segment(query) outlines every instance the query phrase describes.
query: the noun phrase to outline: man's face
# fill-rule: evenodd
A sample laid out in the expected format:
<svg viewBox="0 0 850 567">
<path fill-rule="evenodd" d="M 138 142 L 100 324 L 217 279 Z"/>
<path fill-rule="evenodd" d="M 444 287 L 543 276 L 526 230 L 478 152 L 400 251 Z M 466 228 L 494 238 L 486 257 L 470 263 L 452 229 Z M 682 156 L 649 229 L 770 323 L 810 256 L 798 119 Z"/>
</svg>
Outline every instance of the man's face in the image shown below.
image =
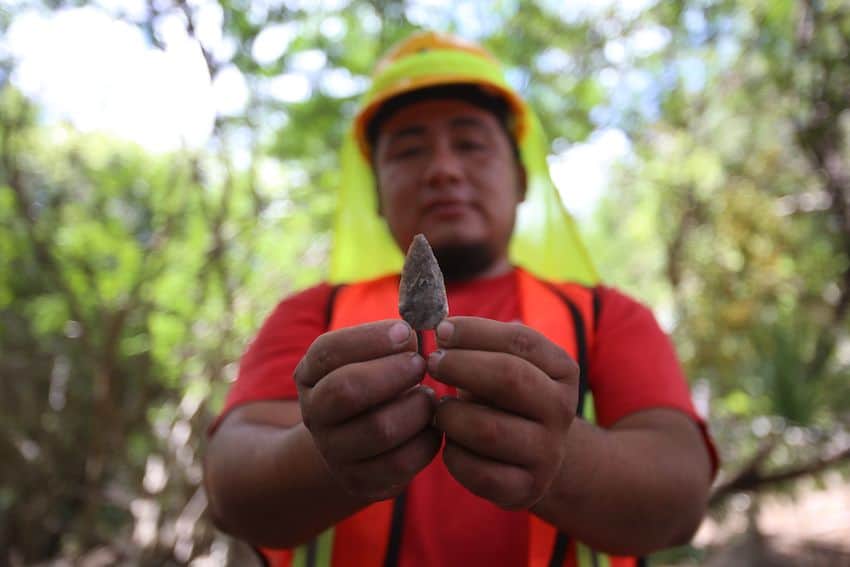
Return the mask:
<svg viewBox="0 0 850 567">
<path fill-rule="evenodd" d="M 507 135 L 493 114 L 474 105 L 456 99 L 436 99 L 414 103 L 399 110 L 381 128 L 375 152 L 375 164 L 381 210 L 396 241 L 405 250 L 416 233 L 424 233 L 434 248 L 479 246 L 489 251 L 493 262 L 506 262 L 508 244 L 513 227 L 516 207 L 524 195 L 524 175 L 517 162 Z"/>
</svg>

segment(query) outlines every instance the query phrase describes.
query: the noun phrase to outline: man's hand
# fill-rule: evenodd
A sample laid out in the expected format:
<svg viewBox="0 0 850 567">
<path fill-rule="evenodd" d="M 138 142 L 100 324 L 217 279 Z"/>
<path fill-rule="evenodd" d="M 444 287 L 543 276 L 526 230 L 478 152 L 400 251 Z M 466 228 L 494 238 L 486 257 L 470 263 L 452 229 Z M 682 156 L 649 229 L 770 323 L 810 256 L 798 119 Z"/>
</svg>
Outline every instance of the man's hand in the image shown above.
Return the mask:
<svg viewBox="0 0 850 567">
<path fill-rule="evenodd" d="M 325 333 L 315 340 L 296 369 L 295 374 L 304 425 L 308 428 L 331 473 L 348 492 L 370 501 L 390 498 L 400 493 L 413 477 L 433 459 L 440 447 L 441 434 L 430 426 L 434 413 L 434 396 L 432 390 L 418 385 L 424 376 L 425 362 L 416 351 L 416 335 L 406 323 L 398 320 L 386 320 Z"/>
<path fill-rule="evenodd" d="M 453 317 L 442 322 L 437 329 L 437 345 L 442 348 L 429 356 L 428 369 L 433 377 L 462 391 L 457 399 L 442 399 L 436 411 L 436 426 L 447 435 L 443 458 L 450 473 L 472 492 L 507 509 L 529 508 L 543 497 L 561 467 L 566 449 L 566 435 L 574 419 L 578 393 L 579 371 L 577 364 L 559 347 L 531 328 L 517 323 L 503 323 L 475 317 Z"/>
</svg>

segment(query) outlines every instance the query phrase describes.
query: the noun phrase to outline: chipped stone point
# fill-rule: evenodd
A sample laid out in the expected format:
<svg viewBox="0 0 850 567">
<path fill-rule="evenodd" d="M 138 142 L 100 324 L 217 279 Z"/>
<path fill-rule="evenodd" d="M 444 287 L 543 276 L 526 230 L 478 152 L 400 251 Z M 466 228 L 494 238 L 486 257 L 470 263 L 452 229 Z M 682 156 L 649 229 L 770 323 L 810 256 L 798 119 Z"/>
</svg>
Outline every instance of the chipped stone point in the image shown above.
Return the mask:
<svg viewBox="0 0 850 567">
<path fill-rule="evenodd" d="M 434 329 L 448 314 L 448 305 L 443 276 L 429 243 L 423 234 L 416 234 L 408 250 L 401 276 L 399 295 L 399 312 L 402 318 L 416 330 Z"/>
</svg>

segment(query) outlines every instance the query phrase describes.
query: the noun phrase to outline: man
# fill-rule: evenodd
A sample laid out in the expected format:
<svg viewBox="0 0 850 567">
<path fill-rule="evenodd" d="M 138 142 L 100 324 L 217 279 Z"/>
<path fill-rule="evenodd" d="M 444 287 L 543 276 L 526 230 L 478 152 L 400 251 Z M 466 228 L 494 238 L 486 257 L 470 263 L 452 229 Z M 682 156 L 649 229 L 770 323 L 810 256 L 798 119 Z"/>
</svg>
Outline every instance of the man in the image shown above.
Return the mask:
<svg viewBox="0 0 850 567">
<path fill-rule="evenodd" d="M 491 56 L 478 47 L 447 36 L 422 33 L 402 43 L 380 64 L 343 153 L 344 183 L 335 233 L 332 277 L 345 286 L 323 284 L 282 301 L 242 360 L 240 375 L 211 440 L 206 463 L 206 484 L 214 517 L 221 528 L 256 545 L 273 564 L 394 565 L 637 565 L 635 557 L 690 540 L 703 514 L 716 461 L 702 421 L 695 415 L 673 350 L 647 309 L 611 288 L 557 282 L 573 279 L 595 284 L 595 274 L 547 176 L 538 123 L 524 102 L 508 87 Z M 397 314 L 398 269 L 402 251 L 420 231 L 431 241 L 446 279 L 451 316 L 421 343 Z M 594 412 L 599 426 L 576 414 Z"/>
</svg>

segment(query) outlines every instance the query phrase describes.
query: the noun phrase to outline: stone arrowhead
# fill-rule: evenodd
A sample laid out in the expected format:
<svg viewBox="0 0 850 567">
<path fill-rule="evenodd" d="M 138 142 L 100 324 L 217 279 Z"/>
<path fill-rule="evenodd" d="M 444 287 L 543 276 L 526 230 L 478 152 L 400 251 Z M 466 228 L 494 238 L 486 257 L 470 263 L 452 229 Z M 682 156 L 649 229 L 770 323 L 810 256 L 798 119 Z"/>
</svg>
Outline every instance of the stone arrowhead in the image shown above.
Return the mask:
<svg viewBox="0 0 850 567">
<path fill-rule="evenodd" d="M 424 235 L 416 234 L 408 250 L 401 276 L 399 295 L 399 312 L 402 318 L 416 330 L 434 329 L 448 314 L 448 305 L 443 276 L 432 250 Z"/>
</svg>

